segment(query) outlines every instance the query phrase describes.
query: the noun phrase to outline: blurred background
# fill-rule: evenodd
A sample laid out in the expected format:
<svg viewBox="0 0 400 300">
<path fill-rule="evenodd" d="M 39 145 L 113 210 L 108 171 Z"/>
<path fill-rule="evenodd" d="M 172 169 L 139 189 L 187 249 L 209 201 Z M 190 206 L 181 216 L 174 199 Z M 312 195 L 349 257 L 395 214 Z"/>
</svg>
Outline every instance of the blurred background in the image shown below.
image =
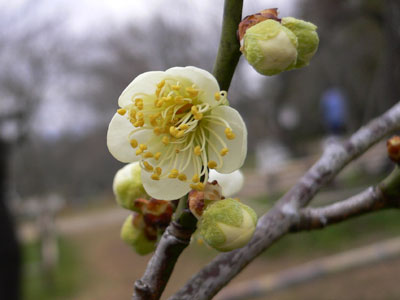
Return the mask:
<svg viewBox="0 0 400 300">
<path fill-rule="evenodd" d="M 223 1 L 165 0 L 85 0 L 79 1 L 55 0 L 0 0 L 0 239 L 0 299 L 128 299 L 131 293 L 134 280 L 141 277 L 149 257 L 139 257 L 119 240 L 119 229 L 128 212 L 115 205 L 111 188 L 113 176 L 122 165 L 109 154 L 106 145 L 107 126 L 117 107 L 117 99 L 124 88 L 139 74 L 151 70 L 165 70 L 170 67 L 192 65 L 211 71 L 219 41 Z M 311 21 L 317 25 L 320 38 L 319 50 L 308 67 L 269 78 L 259 75 L 241 58 L 228 95 L 231 105 L 241 112 L 249 130 L 249 154 L 244 168 L 246 183 L 240 197 L 261 215 L 297 180 L 318 157 L 328 140 L 344 138 L 372 118 L 384 112 L 400 99 L 400 2 L 396 0 L 267 0 L 246 0 L 243 16 L 271 7 L 278 7 L 281 17 L 292 16 Z M 394 237 L 400 233 L 400 220 L 396 211 L 386 211 L 333 226 L 323 231 L 296 234 L 285 238 L 243 272 L 235 282 L 256 277 L 321 257 Z M 400 273 L 400 259 L 394 258 L 390 264 L 380 263 L 341 273 L 273 294 L 268 299 L 400 299 L 397 277 Z M 346 198 L 385 177 L 393 166 L 385 156 L 385 145 L 381 143 L 343 172 L 339 178 L 326 187 L 313 203 L 319 205 Z M 191 245 L 181 258 L 165 296 L 169 295 L 217 253 L 203 246 Z"/>
</svg>

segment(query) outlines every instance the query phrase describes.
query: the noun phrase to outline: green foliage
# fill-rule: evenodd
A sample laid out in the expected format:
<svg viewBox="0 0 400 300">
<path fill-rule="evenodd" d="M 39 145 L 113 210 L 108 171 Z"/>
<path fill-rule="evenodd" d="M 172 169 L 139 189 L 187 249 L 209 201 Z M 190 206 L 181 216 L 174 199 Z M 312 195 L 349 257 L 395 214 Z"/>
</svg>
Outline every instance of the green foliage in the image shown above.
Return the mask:
<svg viewBox="0 0 400 300">
<path fill-rule="evenodd" d="M 59 250 L 59 264 L 55 268 L 51 274 L 44 274 L 40 268 L 40 250 L 39 243 L 35 242 L 23 245 L 23 299 L 28 300 L 45 300 L 66 299 L 72 296 L 77 290 L 84 276 L 83 269 L 79 262 L 75 247 L 67 240 L 63 238 L 58 240 Z"/>
</svg>

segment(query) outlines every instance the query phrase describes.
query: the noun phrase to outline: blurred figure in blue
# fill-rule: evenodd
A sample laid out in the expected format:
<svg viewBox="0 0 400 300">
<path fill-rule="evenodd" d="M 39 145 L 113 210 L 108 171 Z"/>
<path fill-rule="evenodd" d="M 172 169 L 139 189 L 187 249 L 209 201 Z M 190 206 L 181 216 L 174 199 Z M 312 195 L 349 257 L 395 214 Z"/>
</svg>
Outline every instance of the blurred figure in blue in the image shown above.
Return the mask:
<svg viewBox="0 0 400 300">
<path fill-rule="evenodd" d="M 340 89 L 336 87 L 331 87 L 326 90 L 322 95 L 321 102 L 321 111 L 323 119 L 324 124 L 327 131 L 328 135 L 333 136 L 338 136 L 344 134 L 346 130 L 346 120 L 347 116 L 346 99 L 344 95 Z"/>
</svg>

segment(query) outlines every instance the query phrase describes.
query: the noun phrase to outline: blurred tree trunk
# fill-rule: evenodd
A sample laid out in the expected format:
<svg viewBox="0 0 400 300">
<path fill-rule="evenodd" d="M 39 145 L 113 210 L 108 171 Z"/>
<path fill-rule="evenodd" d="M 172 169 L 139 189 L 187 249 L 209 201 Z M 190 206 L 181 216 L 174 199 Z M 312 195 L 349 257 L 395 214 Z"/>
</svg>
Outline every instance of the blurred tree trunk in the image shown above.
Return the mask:
<svg viewBox="0 0 400 300">
<path fill-rule="evenodd" d="M 400 101 L 400 0 L 386 0 L 385 4 L 384 19 L 384 27 L 386 43 L 386 81 L 386 91 L 388 100 L 393 104 Z"/>
<path fill-rule="evenodd" d="M 7 185 L 8 163 L 10 147 L 10 144 L 0 138 L 0 240 L 1 244 L 0 249 L 0 299 L 9 300 L 15 300 L 20 299 L 21 259 L 19 246 L 16 235 L 15 228 L 11 214 L 7 206 L 6 199 L 8 194 L 7 191 Z"/>
</svg>

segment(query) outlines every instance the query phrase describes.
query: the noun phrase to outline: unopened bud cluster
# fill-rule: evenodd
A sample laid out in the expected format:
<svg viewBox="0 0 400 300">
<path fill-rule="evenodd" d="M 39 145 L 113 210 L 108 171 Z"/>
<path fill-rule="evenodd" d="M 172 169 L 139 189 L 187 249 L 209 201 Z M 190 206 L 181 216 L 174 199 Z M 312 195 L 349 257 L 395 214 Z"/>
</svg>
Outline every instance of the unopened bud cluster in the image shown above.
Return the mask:
<svg viewBox="0 0 400 300">
<path fill-rule="evenodd" d="M 285 71 L 303 67 L 308 65 L 311 59 L 317 50 L 319 42 L 318 34 L 316 32 L 317 27 L 313 24 L 308 22 L 290 17 L 279 19 L 277 16 L 277 9 L 268 9 L 254 15 L 246 17 L 239 26 L 239 36 L 241 44 L 241 50 L 247 60 L 258 73 L 271 76 Z"/>
<path fill-rule="evenodd" d="M 170 222 L 173 214 L 173 207 L 171 202 L 162 200 L 153 199 L 147 200 L 148 196 L 144 190 L 141 178 L 141 169 L 138 163 L 130 163 L 116 173 L 113 184 L 113 190 L 118 204 L 124 208 L 131 210 L 134 213 L 126 218 L 121 230 L 121 238 L 135 250 L 139 255 L 144 255 L 154 251 L 159 235 L 163 232 Z"/>
</svg>

